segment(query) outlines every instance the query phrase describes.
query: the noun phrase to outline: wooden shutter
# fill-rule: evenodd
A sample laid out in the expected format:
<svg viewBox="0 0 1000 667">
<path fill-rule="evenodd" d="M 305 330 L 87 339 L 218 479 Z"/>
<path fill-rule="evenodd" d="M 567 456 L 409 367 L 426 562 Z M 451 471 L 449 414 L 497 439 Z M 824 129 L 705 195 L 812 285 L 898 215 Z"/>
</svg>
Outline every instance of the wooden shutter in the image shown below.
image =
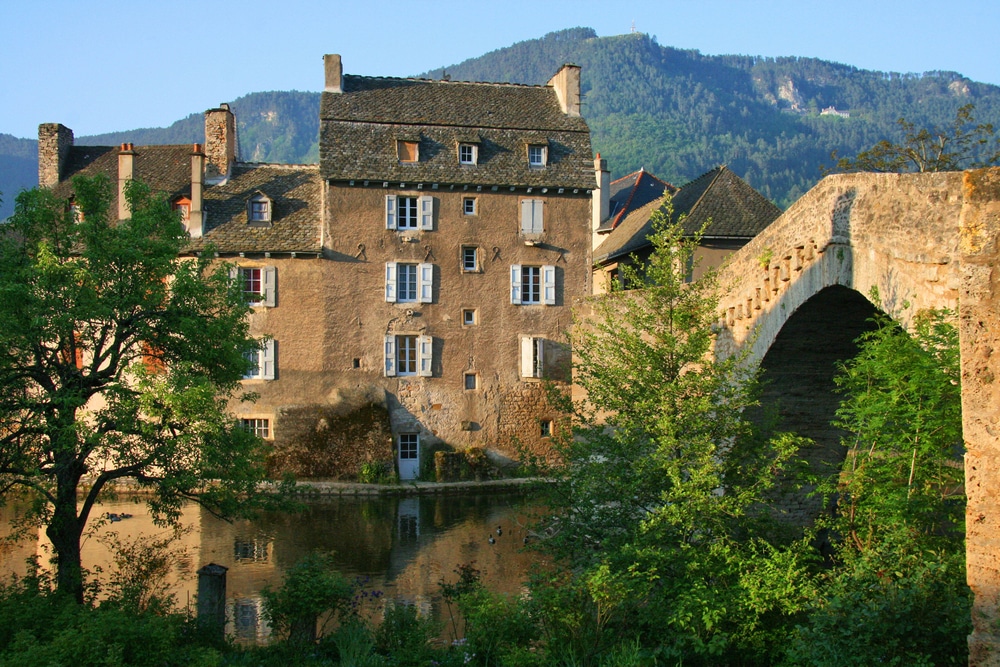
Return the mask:
<svg viewBox="0 0 1000 667">
<path fill-rule="evenodd" d="M 419 376 L 430 377 L 432 374 L 433 348 L 433 340 L 431 336 L 422 335 L 417 338 L 417 367 Z"/>
<path fill-rule="evenodd" d="M 521 354 L 520 374 L 522 378 L 529 378 L 534 377 L 534 338 L 530 336 L 521 336 L 520 342 Z"/>
<path fill-rule="evenodd" d="M 384 339 L 384 376 L 391 377 L 396 375 L 396 339 L 394 335 L 386 335 Z"/>
<path fill-rule="evenodd" d="M 397 262 L 387 262 L 386 267 L 385 298 L 386 301 L 395 303 L 397 300 Z"/>
<path fill-rule="evenodd" d="M 542 303 L 546 305 L 556 305 L 556 270 L 554 265 L 544 265 L 541 267 L 542 279 Z"/>
<path fill-rule="evenodd" d="M 276 376 L 276 341 L 273 339 L 269 339 L 265 342 L 260 359 L 260 378 L 267 380 L 273 380 Z"/>
<path fill-rule="evenodd" d="M 419 221 L 420 229 L 426 231 L 433 231 L 434 212 L 434 200 L 432 196 L 428 195 L 423 195 L 418 198 L 419 216 Z"/>
<path fill-rule="evenodd" d="M 522 292 L 521 277 L 522 269 L 521 265 L 516 264 L 511 266 L 511 303 L 518 305 L 522 303 Z"/>
<path fill-rule="evenodd" d="M 264 291 L 263 300 L 263 305 L 270 307 L 276 306 L 276 267 L 272 266 L 267 266 L 262 269 L 263 277 L 263 287 Z"/>
<path fill-rule="evenodd" d="M 418 303 L 432 303 L 433 299 L 433 284 L 434 266 L 430 263 L 421 263 L 417 265 L 418 288 Z"/>
<path fill-rule="evenodd" d="M 534 347 L 533 368 L 534 377 L 539 378 L 544 378 L 544 338 L 534 338 L 533 341 Z"/>
<path fill-rule="evenodd" d="M 540 234 L 544 231 L 543 222 L 543 215 L 544 201 L 536 199 L 524 199 L 521 203 L 521 234 Z"/>
<path fill-rule="evenodd" d="M 386 228 L 392 230 L 397 229 L 397 195 L 386 195 Z"/>
</svg>

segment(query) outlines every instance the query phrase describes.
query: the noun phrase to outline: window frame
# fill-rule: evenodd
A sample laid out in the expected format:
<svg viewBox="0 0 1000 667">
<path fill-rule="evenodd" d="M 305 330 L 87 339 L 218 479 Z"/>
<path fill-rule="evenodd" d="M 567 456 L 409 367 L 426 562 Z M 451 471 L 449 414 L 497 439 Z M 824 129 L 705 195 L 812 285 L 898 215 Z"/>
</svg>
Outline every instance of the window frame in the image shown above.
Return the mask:
<svg viewBox="0 0 1000 667">
<path fill-rule="evenodd" d="M 467 142 L 460 142 L 458 145 L 458 161 L 460 165 L 467 165 L 472 166 L 478 164 L 478 144 Z M 465 155 L 466 151 L 468 154 L 467 158 Z"/>
<path fill-rule="evenodd" d="M 247 431 L 265 440 L 273 439 L 273 430 L 271 426 L 269 417 L 247 416 L 240 417 L 242 427 Z"/>
<path fill-rule="evenodd" d="M 460 260 L 461 269 L 463 273 L 478 273 L 480 269 L 478 246 L 470 245 L 462 245 L 460 248 L 461 255 Z"/>
<path fill-rule="evenodd" d="M 520 338 L 520 375 L 523 380 L 537 380 L 544 379 L 544 361 L 545 339 L 538 336 L 522 335 Z"/>
<path fill-rule="evenodd" d="M 399 162 L 403 164 L 410 164 L 419 163 L 420 160 L 419 141 L 407 140 L 399 139 L 396 146 L 397 150 L 397 157 Z"/>
<path fill-rule="evenodd" d="M 262 193 L 258 193 L 247 199 L 247 225 L 263 225 L 271 223 L 273 219 L 273 200 Z"/>
<path fill-rule="evenodd" d="M 556 267 L 552 265 L 531 265 L 513 264 L 511 268 L 510 300 L 513 305 L 556 305 Z M 526 283 L 530 289 L 531 274 L 538 270 L 537 290 L 533 289 L 526 290 Z"/>
<path fill-rule="evenodd" d="M 474 216 L 478 215 L 478 203 L 476 197 L 463 197 L 463 215 L 468 216 Z"/>
<path fill-rule="evenodd" d="M 405 333 L 387 334 L 384 338 L 384 376 L 389 377 L 431 377 L 433 365 L 433 337 L 421 334 Z M 413 342 L 413 359 L 406 359 L 406 369 L 400 370 L 401 354 L 410 350 L 409 345 L 405 349 L 400 345 L 401 339 L 407 343 Z"/>
<path fill-rule="evenodd" d="M 462 326 L 477 326 L 479 323 L 479 316 L 478 309 L 474 308 L 462 308 Z"/>
<path fill-rule="evenodd" d="M 475 391 L 479 389 L 478 374 L 474 372 L 465 372 L 463 375 L 463 385 L 464 391 Z M 471 386 L 470 387 L 470 381 L 471 379 Z"/>
<path fill-rule="evenodd" d="M 544 144 L 528 144 L 527 149 L 527 154 L 528 164 L 530 168 L 543 168 L 547 166 L 547 157 L 548 147 Z M 532 160 L 537 155 L 538 160 Z"/>
<path fill-rule="evenodd" d="M 261 380 L 276 380 L 276 342 L 273 338 L 267 338 L 256 350 L 252 350 L 245 354 L 247 359 L 251 361 L 255 364 L 247 374 L 242 378 L 244 381 Z"/>
<path fill-rule="evenodd" d="M 397 195 L 392 194 L 386 195 L 385 206 L 385 213 L 386 229 L 400 231 L 433 231 L 435 206 L 434 197 L 430 195 L 415 195 L 409 194 Z M 405 205 L 405 217 L 403 208 Z"/>
<path fill-rule="evenodd" d="M 392 261 L 386 263 L 385 286 L 385 301 L 391 303 L 433 303 L 435 264 L 425 262 L 417 263 Z M 402 276 L 405 271 L 406 276 L 405 285 L 408 289 L 405 296 L 401 294 L 404 283 Z"/>
<path fill-rule="evenodd" d="M 276 277 L 277 267 L 270 265 L 257 266 L 237 265 L 230 268 L 230 280 L 238 281 L 242 291 L 249 304 L 254 307 L 275 307 L 277 303 Z M 246 290 L 246 271 L 260 271 L 260 292 L 255 292 Z"/>
</svg>

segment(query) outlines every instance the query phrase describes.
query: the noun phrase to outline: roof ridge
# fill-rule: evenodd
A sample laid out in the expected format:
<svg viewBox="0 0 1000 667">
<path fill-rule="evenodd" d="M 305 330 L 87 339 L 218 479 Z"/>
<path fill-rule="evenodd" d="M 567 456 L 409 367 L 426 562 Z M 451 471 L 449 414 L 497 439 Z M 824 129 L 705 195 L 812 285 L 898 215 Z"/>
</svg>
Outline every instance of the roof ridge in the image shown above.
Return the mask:
<svg viewBox="0 0 1000 667">
<path fill-rule="evenodd" d="M 475 81 L 471 81 L 444 79 L 434 79 L 418 77 L 403 77 L 375 76 L 352 74 L 345 74 L 344 77 L 354 77 L 360 79 L 380 80 L 389 81 L 407 81 L 432 84 L 463 85 L 485 85 L 503 87 L 513 87 L 543 89 L 551 86 L 547 84 L 542 85 L 534 84 L 525 84 L 509 82 Z"/>
<path fill-rule="evenodd" d="M 686 187 L 701 179 L 709 174 L 713 171 L 717 172 L 703 190 L 701 194 L 692 206 L 688 210 L 686 214 L 689 217 L 696 210 L 698 206 L 704 199 L 706 195 L 718 179 L 722 172 L 721 170 L 723 166 L 721 165 L 706 172 L 690 183 Z M 679 191 L 683 190 L 683 186 Z"/>
</svg>

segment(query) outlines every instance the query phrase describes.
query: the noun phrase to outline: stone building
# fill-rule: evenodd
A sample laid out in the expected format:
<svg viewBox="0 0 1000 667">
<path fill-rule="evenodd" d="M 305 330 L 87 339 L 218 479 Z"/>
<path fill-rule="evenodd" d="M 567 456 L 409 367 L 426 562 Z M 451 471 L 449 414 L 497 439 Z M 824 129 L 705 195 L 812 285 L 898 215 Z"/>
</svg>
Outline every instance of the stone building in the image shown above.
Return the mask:
<svg viewBox="0 0 1000 667">
<path fill-rule="evenodd" d="M 781 210 L 725 166 L 719 166 L 678 189 L 641 170 L 610 183 L 610 215 L 596 229 L 593 237 L 595 270 L 593 285 L 595 293 L 605 293 L 611 283 L 621 280 L 620 269 L 622 263 L 647 259 L 653 248 L 647 237 L 653 230 L 652 217 L 655 212 L 664 209 L 664 195 L 670 195 L 674 221 L 683 218 L 684 233 L 693 234 L 708 222 L 696 253 L 690 278 L 697 279 L 708 269 L 720 266 L 725 258 L 743 246 L 781 215 Z"/>
<path fill-rule="evenodd" d="M 393 463 L 404 480 L 425 472 L 434 449 L 482 447 L 494 453 L 495 462 L 516 456 L 519 446 L 544 455 L 559 422 L 541 381 L 569 382 L 567 340 L 573 298 L 591 293 L 591 230 L 600 201 L 601 165 L 595 173 L 588 128 L 580 113 L 580 68 L 566 64 L 544 87 L 343 75 L 340 56 L 327 54 L 321 107 L 320 165 L 277 165 L 239 162 L 235 119 L 226 105 L 205 112 L 205 146 L 74 146 L 72 132 L 59 124 L 39 126 L 39 184 L 70 196 L 72 175 L 103 172 L 122 186 L 132 177 L 166 193 L 187 223 L 191 254 L 209 251 L 228 263 L 254 305 L 251 326 L 264 339 L 246 388 L 259 396 L 255 403 L 233 402 L 232 409 L 252 429 L 275 443 L 275 471 L 290 470 L 309 477 L 351 477 L 366 463 Z M 119 193 L 119 216 L 129 215 Z"/>
</svg>

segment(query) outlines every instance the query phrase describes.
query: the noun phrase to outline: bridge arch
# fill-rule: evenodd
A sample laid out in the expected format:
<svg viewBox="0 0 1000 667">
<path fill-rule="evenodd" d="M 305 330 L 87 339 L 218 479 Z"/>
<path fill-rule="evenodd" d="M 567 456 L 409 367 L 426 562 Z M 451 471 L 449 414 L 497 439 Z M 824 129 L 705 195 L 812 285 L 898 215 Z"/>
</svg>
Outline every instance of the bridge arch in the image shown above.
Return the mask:
<svg viewBox="0 0 1000 667">
<path fill-rule="evenodd" d="M 877 301 L 876 305 L 907 328 L 915 314 L 926 308 L 950 308 L 958 311 L 961 354 L 963 431 L 965 441 L 967 580 L 975 596 L 969 665 L 1000 665 L 1000 385 L 1000 301 L 1000 168 L 974 171 L 922 174 L 855 174 L 826 177 L 744 248 L 734 254 L 720 272 L 720 305 L 716 354 L 724 357 L 746 348 L 754 361 L 764 360 L 790 321 L 818 295 L 831 288 L 846 288 Z"/>
</svg>

